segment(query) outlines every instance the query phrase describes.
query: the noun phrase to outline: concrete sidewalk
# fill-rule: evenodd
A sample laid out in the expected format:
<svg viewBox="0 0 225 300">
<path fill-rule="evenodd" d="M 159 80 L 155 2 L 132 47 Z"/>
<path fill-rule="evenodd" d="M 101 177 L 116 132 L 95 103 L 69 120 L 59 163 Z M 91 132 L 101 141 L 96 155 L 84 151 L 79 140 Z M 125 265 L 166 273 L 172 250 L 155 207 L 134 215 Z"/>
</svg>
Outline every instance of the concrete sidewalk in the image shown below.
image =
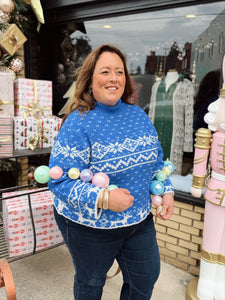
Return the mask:
<svg viewBox="0 0 225 300">
<path fill-rule="evenodd" d="M 11 262 L 10 267 L 13 275 L 16 288 L 17 300 L 73 300 L 73 280 L 74 272 L 71 258 L 65 245 L 64 245 L 21 259 Z M 187 283 L 194 277 L 191 275 L 171 265 L 161 262 L 161 274 L 155 286 L 154 292 L 151 300 L 185 300 L 185 291 Z M 119 300 L 120 291 L 122 283 L 122 276 L 121 273 L 114 278 L 107 280 L 104 290 L 102 300 Z M 0 300 L 7 300 L 4 287 L 0 289 Z M 115 263 L 109 272 L 109 276 L 113 274 L 117 268 L 117 264 Z"/>
</svg>

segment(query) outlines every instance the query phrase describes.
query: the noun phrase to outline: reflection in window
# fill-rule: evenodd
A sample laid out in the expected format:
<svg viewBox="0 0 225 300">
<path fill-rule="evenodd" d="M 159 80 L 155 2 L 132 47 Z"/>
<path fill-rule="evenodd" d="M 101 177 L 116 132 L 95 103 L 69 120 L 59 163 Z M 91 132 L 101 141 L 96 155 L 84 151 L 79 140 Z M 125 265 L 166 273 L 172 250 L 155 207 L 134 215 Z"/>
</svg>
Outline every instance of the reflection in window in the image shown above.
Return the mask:
<svg viewBox="0 0 225 300">
<path fill-rule="evenodd" d="M 54 46 L 58 52 L 54 58 L 54 97 L 58 98 L 56 102 L 61 104 L 54 109 L 56 115 L 67 100 L 64 96 L 75 80 L 74 72 L 80 65 L 89 52 L 104 43 L 109 43 L 119 47 L 127 55 L 128 68 L 132 78 L 134 89 L 133 100 L 146 111 L 156 127 L 163 146 L 166 158 L 172 159 L 176 166 L 177 174 L 188 175 L 191 171 L 193 156 L 193 128 L 194 100 L 199 88 L 200 83 L 206 74 L 211 71 L 221 69 L 224 52 L 225 20 L 225 11 L 223 2 L 199 5 L 111 18 L 88 21 L 78 24 L 74 22 L 58 26 L 58 44 Z M 167 79 L 171 80 L 169 85 Z"/>
</svg>

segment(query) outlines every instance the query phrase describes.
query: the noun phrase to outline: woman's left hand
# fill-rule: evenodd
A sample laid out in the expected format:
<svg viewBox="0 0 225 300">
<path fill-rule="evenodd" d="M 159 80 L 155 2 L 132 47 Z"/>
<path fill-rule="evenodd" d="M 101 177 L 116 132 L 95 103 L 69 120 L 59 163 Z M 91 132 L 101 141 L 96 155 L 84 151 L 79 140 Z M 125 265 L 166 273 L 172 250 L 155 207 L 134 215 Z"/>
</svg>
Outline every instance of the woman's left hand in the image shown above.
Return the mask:
<svg viewBox="0 0 225 300">
<path fill-rule="evenodd" d="M 162 204 L 156 209 L 156 213 L 157 217 L 158 217 L 163 220 L 167 220 L 168 219 L 172 216 L 174 207 L 174 198 L 172 194 L 164 194 L 162 198 Z"/>
</svg>

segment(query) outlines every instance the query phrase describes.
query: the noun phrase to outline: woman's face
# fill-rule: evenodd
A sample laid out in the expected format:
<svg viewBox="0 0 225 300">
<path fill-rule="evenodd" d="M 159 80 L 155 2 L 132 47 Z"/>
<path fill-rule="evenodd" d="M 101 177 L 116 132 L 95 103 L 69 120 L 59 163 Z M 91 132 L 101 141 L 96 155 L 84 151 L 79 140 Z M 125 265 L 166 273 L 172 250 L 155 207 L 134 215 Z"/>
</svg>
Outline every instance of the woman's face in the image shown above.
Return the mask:
<svg viewBox="0 0 225 300">
<path fill-rule="evenodd" d="M 91 86 L 93 94 L 93 97 L 96 101 L 109 106 L 114 106 L 122 96 L 124 92 L 126 80 L 123 62 L 117 54 L 109 52 L 103 52 L 100 56 L 96 64 L 93 75 L 92 80 Z"/>
</svg>

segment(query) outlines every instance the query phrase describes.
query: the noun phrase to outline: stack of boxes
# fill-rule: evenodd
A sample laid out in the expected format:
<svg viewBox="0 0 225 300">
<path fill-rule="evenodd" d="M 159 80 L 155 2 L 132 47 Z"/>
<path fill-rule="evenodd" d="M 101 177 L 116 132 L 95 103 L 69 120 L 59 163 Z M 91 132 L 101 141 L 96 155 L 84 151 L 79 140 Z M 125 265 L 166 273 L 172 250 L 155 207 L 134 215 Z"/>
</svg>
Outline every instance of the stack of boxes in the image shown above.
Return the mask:
<svg viewBox="0 0 225 300">
<path fill-rule="evenodd" d="M 10 257 L 20 256 L 33 253 L 53 246 L 62 243 L 63 241 L 61 234 L 55 222 L 53 211 L 53 203 L 54 195 L 49 191 L 38 192 L 38 188 L 37 190 L 30 190 L 30 201 L 32 212 L 30 212 L 28 195 L 19 195 L 25 191 L 5 193 L 4 192 L 3 197 L 16 196 L 16 197 L 3 201 L 3 217 L 5 233 L 5 237 L 8 245 L 8 251 Z M 32 215 L 34 222 L 34 228 L 32 224 Z"/>
<path fill-rule="evenodd" d="M 14 81 L 12 73 L 0 72 L 0 156 L 9 157 L 13 155 L 13 149 L 16 150 L 29 149 L 34 150 L 40 148 L 48 148 L 52 146 L 61 125 L 61 118 L 52 115 L 52 82 L 44 80 L 35 80 L 23 78 L 19 78 Z M 10 128 L 13 133 L 9 134 Z"/>
<path fill-rule="evenodd" d="M 28 149 L 35 150 L 41 148 L 48 148 L 52 146 L 59 130 L 61 123 L 61 118 L 52 115 L 52 82 L 44 80 L 36 80 L 21 78 L 14 80 L 14 73 L 8 72 L 0 72 L 0 157 L 9 157 L 13 156 L 13 150 L 19 150 Z M 40 250 L 62 242 L 62 237 L 54 220 L 53 211 L 53 194 L 49 191 L 40 193 L 38 189 L 35 193 L 30 195 L 31 207 L 30 211 L 28 196 L 20 196 L 20 192 L 16 192 L 3 194 L 3 198 L 16 195 L 16 198 L 9 198 L 2 201 L 4 230 L 8 246 L 10 257 L 32 253 L 34 245 L 34 240 L 36 237 L 36 245 L 35 250 Z M 33 212 L 35 232 L 32 228 L 31 213 Z M 36 236 L 32 235 L 36 232 Z"/>
</svg>

